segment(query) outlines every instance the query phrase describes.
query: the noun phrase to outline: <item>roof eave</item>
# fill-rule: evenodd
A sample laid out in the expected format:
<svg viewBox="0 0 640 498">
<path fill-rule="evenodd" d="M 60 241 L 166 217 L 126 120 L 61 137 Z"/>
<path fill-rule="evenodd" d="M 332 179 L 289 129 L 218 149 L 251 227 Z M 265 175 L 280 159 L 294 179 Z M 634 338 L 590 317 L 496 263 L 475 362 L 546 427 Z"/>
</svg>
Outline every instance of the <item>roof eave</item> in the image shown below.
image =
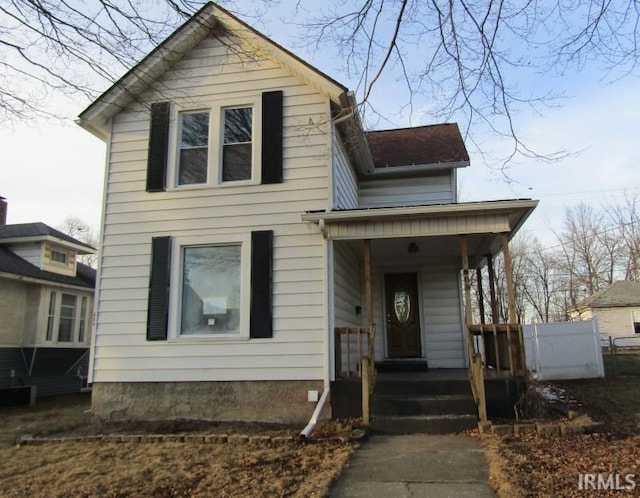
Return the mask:
<svg viewBox="0 0 640 498">
<path fill-rule="evenodd" d="M 522 216 L 517 219 L 512 230 L 515 233 L 532 213 L 539 201 L 530 199 L 513 200 L 443 204 L 438 205 L 380 208 L 362 209 L 343 211 L 331 211 L 302 213 L 302 221 L 318 223 L 322 220 L 326 223 L 352 221 L 360 221 L 376 219 L 389 219 L 416 216 L 434 216 L 464 214 L 475 214 L 481 212 L 523 210 Z"/>
<path fill-rule="evenodd" d="M 3 245 L 16 244 L 31 243 L 50 242 L 63 247 L 75 250 L 79 254 L 96 254 L 96 249 L 88 245 L 81 243 L 75 243 L 49 235 L 32 235 L 34 236 L 10 237 L 0 238 L 0 244 Z"/>
<path fill-rule="evenodd" d="M 111 118 L 134 100 L 143 91 L 151 87 L 154 81 L 186 53 L 196 45 L 215 27 L 217 20 L 214 15 L 215 7 L 212 3 L 208 3 L 202 8 L 188 21 L 181 26 L 101 95 L 80 114 L 76 122 L 81 126 L 99 138 L 105 140 L 108 135 L 107 125 Z"/>
<path fill-rule="evenodd" d="M 150 88 L 157 79 L 216 28 L 221 25 L 226 28 L 246 30 L 253 36 L 245 41 L 267 52 L 277 60 L 327 95 L 335 103 L 342 105 L 347 88 L 315 68 L 222 8 L 209 1 L 191 19 L 186 22 L 108 89 L 80 114 L 76 122 L 88 131 L 104 141 L 108 139 L 108 124 L 111 118 L 137 98 L 140 93 Z"/>
<path fill-rule="evenodd" d="M 443 171 L 471 166 L 469 160 L 464 160 L 462 161 L 440 162 L 441 163 L 422 164 L 399 166 L 375 167 L 373 171 L 370 175 L 372 177 L 397 175 L 408 176 L 438 171 Z"/>
</svg>

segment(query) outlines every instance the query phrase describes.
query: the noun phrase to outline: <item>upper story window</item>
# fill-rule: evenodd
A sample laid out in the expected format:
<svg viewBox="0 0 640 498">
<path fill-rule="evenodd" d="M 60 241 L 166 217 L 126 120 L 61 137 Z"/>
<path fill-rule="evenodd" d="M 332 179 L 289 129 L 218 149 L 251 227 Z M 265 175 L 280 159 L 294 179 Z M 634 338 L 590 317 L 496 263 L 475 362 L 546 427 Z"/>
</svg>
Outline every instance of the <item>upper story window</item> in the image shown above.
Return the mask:
<svg viewBox="0 0 640 498">
<path fill-rule="evenodd" d="M 205 112 L 192 112 L 180 114 L 179 138 L 178 177 L 178 185 L 202 184 L 207 182 L 208 164 L 209 136 L 209 111 Z"/>
<path fill-rule="evenodd" d="M 224 108 L 222 115 L 223 123 L 223 138 L 222 167 L 221 180 L 224 182 L 229 181 L 250 180 L 252 176 L 253 119 L 253 111 L 251 107 Z"/>
<path fill-rule="evenodd" d="M 53 250 L 51 250 L 51 260 L 55 262 L 58 262 L 63 264 L 67 264 L 67 254 L 64 252 Z"/>
</svg>

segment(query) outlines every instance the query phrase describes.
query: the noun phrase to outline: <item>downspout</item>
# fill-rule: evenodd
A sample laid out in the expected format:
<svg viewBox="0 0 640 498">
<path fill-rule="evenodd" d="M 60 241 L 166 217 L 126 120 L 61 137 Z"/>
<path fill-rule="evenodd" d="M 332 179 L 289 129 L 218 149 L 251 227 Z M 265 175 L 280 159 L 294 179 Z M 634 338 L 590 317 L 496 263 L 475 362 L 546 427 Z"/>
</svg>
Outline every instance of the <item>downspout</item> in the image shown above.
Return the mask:
<svg viewBox="0 0 640 498">
<path fill-rule="evenodd" d="M 330 393 L 330 362 L 332 357 L 331 352 L 331 343 L 328 333 L 324 335 L 326 360 L 324 371 L 324 389 L 322 394 L 307 425 L 300 433 L 301 438 L 306 439 L 316 426 L 319 417 L 323 410 Z M 323 219 L 320 222 L 320 229 L 325 241 L 325 257 L 327 273 L 327 284 L 325 288 L 326 295 L 324 300 L 327 305 L 327 312 L 325 315 L 325 330 L 331 331 L 333 322 L 328 315 L 332 313 L 333 293 L 333 263 L 332 241 L 328 239 L 326 228 Z"/>
</svg>

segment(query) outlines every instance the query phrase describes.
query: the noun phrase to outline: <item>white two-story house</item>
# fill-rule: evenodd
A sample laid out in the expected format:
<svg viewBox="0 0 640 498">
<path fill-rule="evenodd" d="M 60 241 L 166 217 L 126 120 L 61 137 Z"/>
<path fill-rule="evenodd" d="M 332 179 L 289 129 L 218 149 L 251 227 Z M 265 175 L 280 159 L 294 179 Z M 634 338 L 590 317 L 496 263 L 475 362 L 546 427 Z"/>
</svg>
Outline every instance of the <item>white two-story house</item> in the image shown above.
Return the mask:
<svg viewBox="0 0 640 498">
<path fill-rule="evenodd" d="M 352 92 L 211 2 L 80 114 L 78 124 L 108 143 L 102 233 L 90 373 L 95 413 L 106 418 L 191 418 L 299 422 L 308 420 L 319 394 L 329 410 L 328 392 L 345 371 L 354 370 L 352 344 L 345 331 L 372 333 L 375 363 L 410 361 L 430 369 L 467 368 L 470 359 L 460 274 L 465 261 L 473 266 L 500 252 L 537 204 L 531 200 L 457 203 L 456 171 L 470 164 L 457 124 L 447 124 L 395 130 L 363 132 Z"/>
</svg>

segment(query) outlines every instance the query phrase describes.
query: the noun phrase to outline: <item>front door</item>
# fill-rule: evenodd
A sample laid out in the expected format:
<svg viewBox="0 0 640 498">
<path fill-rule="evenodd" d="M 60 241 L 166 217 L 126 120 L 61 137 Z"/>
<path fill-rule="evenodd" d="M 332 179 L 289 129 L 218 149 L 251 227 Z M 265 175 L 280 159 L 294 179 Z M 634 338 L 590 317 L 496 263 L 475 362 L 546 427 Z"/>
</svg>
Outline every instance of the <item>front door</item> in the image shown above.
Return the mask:
<svg viewBox="0 0 640 498">
<path fill-rule="evenodd" d="M 385 274 L 385 291 L 388 356 L 392 358 L 416 358 L 421 356 L 420 331 L 420 322 L 416 273 Z"/>
</svg>

